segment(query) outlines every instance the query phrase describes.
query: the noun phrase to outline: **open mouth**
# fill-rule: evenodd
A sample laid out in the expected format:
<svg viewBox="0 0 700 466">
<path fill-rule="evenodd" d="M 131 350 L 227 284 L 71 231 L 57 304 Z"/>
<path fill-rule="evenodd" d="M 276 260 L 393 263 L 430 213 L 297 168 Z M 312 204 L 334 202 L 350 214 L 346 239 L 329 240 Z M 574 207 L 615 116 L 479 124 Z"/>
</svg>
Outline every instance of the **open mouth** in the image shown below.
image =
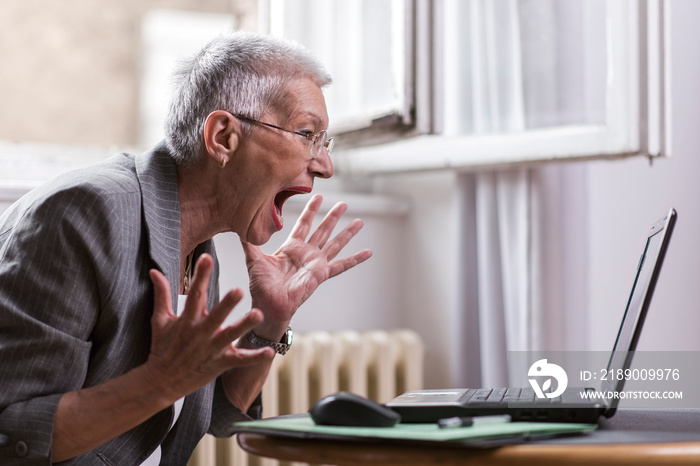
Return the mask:
<svg viewBox="0 0 700 466">
<path fill-rule="evenodd" d="M 299 194 L 307 194 L 311 192 L 311 188 L 307 187 L 295 187 L 287 189 L 278 192 L 274 199 L 273 205 L 274 211 L 274 217 L 275 223 L 278 229 L 282 229 L 283 225 L 283 214 L 282 216 L 283 207 L 286 201 L 293 196 Z"/>
</svg>

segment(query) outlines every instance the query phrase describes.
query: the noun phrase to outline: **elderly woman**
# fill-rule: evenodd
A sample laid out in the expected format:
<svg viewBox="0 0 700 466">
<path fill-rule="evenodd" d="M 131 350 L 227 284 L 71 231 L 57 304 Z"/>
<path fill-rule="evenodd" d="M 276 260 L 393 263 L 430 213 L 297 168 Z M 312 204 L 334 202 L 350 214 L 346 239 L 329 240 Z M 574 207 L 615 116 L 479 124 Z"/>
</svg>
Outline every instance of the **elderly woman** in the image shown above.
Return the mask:
<svg viewBox="0 0 700 466">
<path fill-rule="evenodd" d="M 166 141 L 141 156 L 121 154 L 86 169 L 65 175 L 23 197 L 0 218 L 0 431 L 12 438 L 11 446 L 0 451 L 0 464 L 151 464 L 184 465 L 204 432 L 227 437 L 234 421 L 260 415 L 259 393 L 274 355 L 285 352 L 290 342 L 290 322 L 298 307 L 326 280 L 371 257 L 368 249 L 340 259 L 336 258 L 363 224 L 356 219 L 332 239 L 332 231 L 347 207 L 341 203 L 334 206 L 315 232 L 310 226 L 322 203 L 320 196 L 312 196 L 286 243 L 272 256 L 258 248 L 283 227 L 283 207 L 289 196 L 311 192 L 316 177 L 330 178 L 334 171 L 329 155 L 333 143 L 326 133 L 328 118 L 321 88 L 331 81 L 318 62 L 299 46 L 264 36 L 237 33 L 214 40 L 180 69 L 166 125 Z M 236 232 L 241 239 L 249 273 L 253 310 L 228 326 L 224 320 L 243 296 L 240 290 L 229 291 L 219 302 L 217 261 L 211 237 L 226 230 Z"/>
</svg>

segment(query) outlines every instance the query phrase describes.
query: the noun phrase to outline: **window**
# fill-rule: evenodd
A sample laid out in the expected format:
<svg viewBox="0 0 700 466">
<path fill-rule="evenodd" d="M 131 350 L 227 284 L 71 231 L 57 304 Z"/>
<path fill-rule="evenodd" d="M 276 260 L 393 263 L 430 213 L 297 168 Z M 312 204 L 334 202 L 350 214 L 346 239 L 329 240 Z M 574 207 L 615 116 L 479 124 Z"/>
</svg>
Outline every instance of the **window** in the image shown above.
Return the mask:
<svg viewBox="0 0 700 466">
<path fill-rule="evenodd" d="M 165 84 L 170 83 L 178 60 L 195 53 L 219 34 L 232 31 L 235 25 L 236 17 L 230 14 L 197 12 L 162 9 L 154 9 L 145 14 L 142 21 L 142 67 L 140 91 L 141 145 L 148 147 L 153 145 L 164 137 L 163 123 L 167 114 L 171 88 Z"/>
<path fill-rule="evenodd" d="M 668 154 L 669 114 L 664 101 L 664 20 L 668 8 L 664 0 L 478 0 L 338 2 L 302 0 L 268 2 L 270 30 L 309 45 L 326 63 L 336 80 L 328 96 L 331 120 L 358 121 L 371 129 L 369 115 L 396 114 L 400 106 L 379 105 L 381 98 L 401 91 L 413 101 L 404 100 L 404 121 L 413 117 L 410 138 L 385 137 L 380 144 L 357 148 L 357 142 L 338 146 L 337 166 L 340 172 L 359 174 L 450 168 L 465 169 L 506 164 L 532 163 L 567 158 L 613 157 Z M 403 65 L 404 86 L 397 82 Z M 396 45 L 403 36 L 404 46 Z M 379 138 L 367 138 L 373 144 Z"/>
<path fill-rule="evenodd" d="M 308 47 L 324 64 L 333 77 L 335 83 L 324 91 L 331 119 L 329 131 L 337 135 L 342 146 L 354 146 L 385 141 L 401 135 L 412 135 L 429 131 L 430 120 L 416 108 L 416 99 L 429 89 L 429 76 L 414 73 L 416 59 L 426 55 L 414 53 L 416 48 L 423 46 L 423 24 L 415 18 L 424 11 L 416 11 L 414 2 L 405 0 L 270 0 L 261 2 L 265 11 L 261 14 L 268 33 L 297 41 Z"/>
</svg>

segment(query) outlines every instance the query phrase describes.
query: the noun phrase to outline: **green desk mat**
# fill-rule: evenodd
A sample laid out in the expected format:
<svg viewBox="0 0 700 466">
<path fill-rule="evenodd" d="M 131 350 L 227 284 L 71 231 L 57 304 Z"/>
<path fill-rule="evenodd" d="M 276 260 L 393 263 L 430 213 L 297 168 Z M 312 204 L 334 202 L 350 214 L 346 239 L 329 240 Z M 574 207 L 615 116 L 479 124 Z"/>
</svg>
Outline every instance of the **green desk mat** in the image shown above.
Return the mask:
<svg viewBox="0 0 700 466">
<path fill-rule="evenodd" d="M 440 429 L 436 423 L 414 423 L 398 424 L 394 427 L 384 428 L 327 426 L 317 425 L 307 415 L 293 415 L 252 421 L 239 422 L 234 425 L 236 432 L 249 432 L 286 437 L 316 439 L 354 441 L 379 441 L 387 443 L 397 443 L 414 442 L 480 446 L 487 447 L 533 440 L 555 436 L 581 434 L 593 431 L 597 428 L 597 424 L 526 422 L 487 423 L 468 427 L 460 427 Z"/>
</svg>

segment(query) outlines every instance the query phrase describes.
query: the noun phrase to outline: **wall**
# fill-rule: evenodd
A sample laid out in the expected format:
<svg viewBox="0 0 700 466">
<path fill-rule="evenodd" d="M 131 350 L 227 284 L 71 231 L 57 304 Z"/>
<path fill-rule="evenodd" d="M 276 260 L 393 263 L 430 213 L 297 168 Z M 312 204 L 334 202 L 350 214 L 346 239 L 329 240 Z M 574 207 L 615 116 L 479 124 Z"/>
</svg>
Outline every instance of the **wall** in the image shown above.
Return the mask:
<svg viewBox="0 0 700 466">
<path fill-rule="evenodd" d="M 679 217 L 640 344 L 642 350 L 700 350 L 697 330 L 700 326 L 700 216 L 700 129 L 700 57 L 697 51 L 700 35 L 696 20 L 700 17 L 700 2 L 672 1 L 672 57 L 673 155 L 670 159 L 657 161 L 651 166 L 647 160 L 632 160 L 616 162 L 598 162 L 587 166 L 589 232 L 591 257 L 590 264 L 590 310 L 594 327 L 591 333 L 591 345 L 597 349 L 610 349 L 613 342 L 615 328 L 606 322 L 615 322 L 622 314 L 631 284 L 632 274 L 643 244 L 645 228 L 672 206 L 678 210 Z"/>
<path fill-rule="evenodd" d="M 239 27 L 255 29 L 256 0 L 123 0 L 116 2 L 109 0 L 3 0 L 0 4 L 0 52 L 3 62 L 0 72 L 0 98 L 3 104 L 0 114 L 0 141 L 132 147 L 140 143 L 140 74 L 142 70 L 142 53 L 141 20 L 150 9 L 164 8 L 229 14 L 237 18 Z"/>
<path fill-rule="evenodd" d="M 405 246 L 403 252 L 404 267 L 400 269 L 404 279 L 402 293 L 405 298 L 404 306 L 400 309 L 400 325 L 416 330 L 421 336 L 425 345 L 425 382 L 428 387 L 455 385 L 465 358 L 463 351 L 463 322 L 459 294 L 463 284 L 459 283 L 460 272 L 460 193 L 457 174 L 450 172 L 429 173 L 389 176 L 378 180 L 378 190 L 410 198 L 411 211 L 401 232 L 405 237 Z"/>
</svg>

